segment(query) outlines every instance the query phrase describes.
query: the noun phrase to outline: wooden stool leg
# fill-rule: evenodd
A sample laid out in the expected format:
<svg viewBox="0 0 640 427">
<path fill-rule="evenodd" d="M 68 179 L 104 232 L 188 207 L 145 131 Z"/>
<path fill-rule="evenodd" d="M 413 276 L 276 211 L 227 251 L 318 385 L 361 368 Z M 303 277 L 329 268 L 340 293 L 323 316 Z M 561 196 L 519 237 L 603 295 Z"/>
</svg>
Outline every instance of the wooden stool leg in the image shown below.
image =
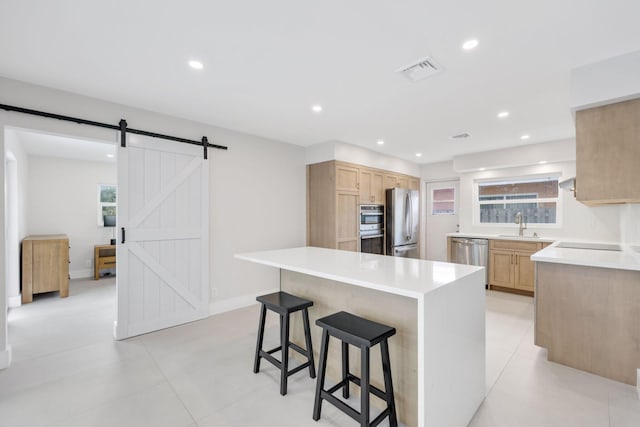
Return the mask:
<svg viewBox="0 0 640 427">
<path fill-rule="evenodd" d="M 306 344 L 307 356 L 310 364 L 309 368 L 310 378 L 315 378 L 316 377 L 313 351 L 311 337 L 309 322 L 308 312 L 307 308 L 303 308 L 303 319 L 305 339 Z"/>
<path fill-rule="evenodd" d="M 394 395 L 390 363 L 389 353 L 387 340 L 385 338 L 381 343 L 381 353 L 385 387 L 385 392 L 387 404 L 390 411 L 389 416 L 389 421 L 390 427 L 397 427 L 397 418 Z"/>
<path fill-rule="evenodd" d="M 370 360 L 369 347 L 363 345 L 361 348 L 361 421 L 361 427 L 370 427 L 369 399 L 370 389 L 369 364 Z"/>
<path fill-rule="evenodd" d="M 348 343 L 343 341 L 342 344 L 342 380 L 346 380 L 349 374 L 349 354 Z M 350 395 L 350 385 L 347 379 L 343 388 L 343 398 L 348 399 Z"/>
<path fill-rule="evenodd" d="M 255 357 L 254 364 L 254 373 L 258 373 L 260 368 L 260 361 L 261 359 L 260 352 L 262 349 L 264 333 L 265 322 L 266 314 L 266 308 L 264 304 L 261 304 L 261 311 L 258 332 Z"/>
<path fill-rule="evenodd" d="M 322 335 L 319 365 L 318 378 L 316 382 L 316 389 L 314 403 L 313 418 L 316 422 L 320 419 L 322 402 L 321 392 L 324 390 L 324 386 L 328 351 L 329 336 L 327 330 L 323 328 L 323 335 Z"/>
<path fill-rule="evenodd" d="M 289 349 L 289 314 L 280 316 L 281 322 L 281 377 L 280 394 L 284 396 L 287 392 L 288 369 Z"/>
</svg>

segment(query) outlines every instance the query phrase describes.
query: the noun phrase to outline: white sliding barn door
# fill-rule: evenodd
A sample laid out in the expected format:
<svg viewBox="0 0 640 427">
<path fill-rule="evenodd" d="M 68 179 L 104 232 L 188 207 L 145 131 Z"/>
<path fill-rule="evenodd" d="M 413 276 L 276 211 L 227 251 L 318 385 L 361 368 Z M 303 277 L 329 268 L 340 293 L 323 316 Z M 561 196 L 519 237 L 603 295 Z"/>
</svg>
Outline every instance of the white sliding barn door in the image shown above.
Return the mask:
<svg viewBox="0 0 640 427">
<path fill-rule="evenodd" d="M 203 148 L 192 145 L 128 134 L 126 147 L 118 150 L 118 184 L 117 217 L 119 234 L 117 244 L 117 319 L 115 327 L 115 339 L 122 339 L 208 317 L 209 290 L 208 275 L 208 160 L 203 160 Z M 122 244 L 122 227 L 125 232 L 125 242 Z"/>
</svg>

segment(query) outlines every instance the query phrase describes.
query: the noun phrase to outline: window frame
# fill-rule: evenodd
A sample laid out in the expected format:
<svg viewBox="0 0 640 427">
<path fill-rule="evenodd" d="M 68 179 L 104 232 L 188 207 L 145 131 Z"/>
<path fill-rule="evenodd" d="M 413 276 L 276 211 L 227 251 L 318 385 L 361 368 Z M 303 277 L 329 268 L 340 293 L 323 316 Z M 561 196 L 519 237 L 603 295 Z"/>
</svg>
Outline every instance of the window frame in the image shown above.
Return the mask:
<svg viewBox="0 0 640 427">
<path fill-rule="evenodd" d="M 97 186 L 97 225 L 100 227 L 104 227 L 104 219 L 102 214 L 103 210 L 103 207 L 115 207 L 117 211 L 117 184 L 112 184 L 98 183 Z M 101 190 L 105 187 L 111 187 L 115 188 L 116 194 L 116 202 L 101 202 Z"/>
<path fill-rule="evenodd" d="M 458 211 L 458 205 L 456 202 L 456 187 L 453 185 L 449 186 L 451 187 L 433 188 L 431 190 L 431 209 L 429 213 L 430 216 L 453 215 L 457 215 Z M 453 190 L 453 198 L 445 200 L 438 200 L 438 202 L 453 202 L 453 212 L 449 213 L 435 213 L 433 212 L 435 201 L 434 192 L 438 190 Z"/>
<path fill-rule="evenodd" d="M 557 198 L 516 199 L 490 200 L 479 201 L 479 188 L 481 184 L 498 181 L 507 183 L 536 180 L 547 178 L 556 179 L 560 182 L 563 174 L 559 171 L 553 171 L 548 173 L 513 176 L 498 176 L 473 180 L 472 221 L 472 225 L 480 227 L 497 228 L 518 228 L 519 226 L 514 223 L 482 223 L 480 217 L 480 206 L 484 204 L 494 204 L 498 203 L 509 204 L 520 204 L 529 202 L 535 199 L 535 203 L 556 203 L 556 223 L 532 223 L 526 222 L 527 227 L 543 228 L 555 229 L 562 228 L 562 206 L 563 194 L 559 189 Z"/>
</svg>

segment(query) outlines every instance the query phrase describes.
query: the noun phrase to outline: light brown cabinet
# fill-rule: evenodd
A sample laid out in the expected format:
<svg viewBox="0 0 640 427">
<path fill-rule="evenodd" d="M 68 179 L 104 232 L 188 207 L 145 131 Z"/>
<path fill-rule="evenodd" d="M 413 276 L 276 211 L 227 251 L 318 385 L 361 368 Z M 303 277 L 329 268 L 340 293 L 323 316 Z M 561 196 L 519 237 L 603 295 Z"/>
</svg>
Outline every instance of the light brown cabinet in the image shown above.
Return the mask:
<svg viewBox="0 0 640 427">
<path fill-rule="evenodd" d="M 534 293 L 534 283 L 535 279 L 534 272 L 534 262 L 529 258 L 535 253 L 548 244 L 540 242 L 531 242 L 500 240 L 490 240 L 489 267 L 489 288 L 495 287 L 502 288 L 508 288 Z"/>
<path fill-rule="evenodd" d="M 69 293 L 69 238 L 65 235 L 41 235 L 25 237 L 22 242 L 22 303 L 32 302 L 34 294 L 55 291 L 60 291 L 60 297 L 67 297 Z"/>
<path fill-rule="evenodd" d="M 412 190 L 420 190 L 420 183 L 419 179 L 414 178 L 410 178 L 408 188 Z"/>
<path fill-rule="evenodd" d="M 576 116 L 576 200 L 589 205 L 615 203 L 640 203 L 640 167 L 640 99 L 633 100 L 577 111 Z"/>
<path fill-rule="evenodd" d="M 636 386 L 637 370 L 640 365 L 640 311 L 638 307 L 640 300 L 640 271 L 538 262 L 535 310 L 535 345 L 546 348 L 548 360 L 582 370 Z"/>
<path fill-rule="evenodd" d="M 359 171 L 357 168 L 335 162 L 335 187 L 336 191 L 359 192 Z"/>
<path fill-rule="evenodd" d="M 361 168 L 359 177 L 359 198 L 360 204 L 365 204 L 369 203 L 376 204 L 385 204 L 385 199 L 384 176 L 382 172 L 373 169 Z"/>
<path fill-rule="evenodd" d="M 390 188 L 409 188 L 410 177 L 405 175 L 391 174 L 388 173 L 384 175 L 384 183 L 385 189 Z"/>
<path fill-rule="evenodd" d="M 360 251 L 360 243 L 359 232 L 360 225 L 359 204 L 385 204 L 385 189 L 399 187 L 408 188 L 410 184 L 419 186 L 419 178 L 406 175 L 395 174 L 385 171 L 339 161 L 328 161 L 307 166 L 307 244 L 311 246 Z"/>
<path fill-rule="evenodd" d="M 109 269 L 116 268 L 116 245 L 94 245 L 94 279 L 99 281 L 100 275 L 100 270 L 105 269 Z"/>
<path fill-rule="evenodd" d="M 359 247 L 359 170 L 349 165 L 334 161 L 307 165 L 307 243 L 311 246 L 358 251 Z"/>
</svg>

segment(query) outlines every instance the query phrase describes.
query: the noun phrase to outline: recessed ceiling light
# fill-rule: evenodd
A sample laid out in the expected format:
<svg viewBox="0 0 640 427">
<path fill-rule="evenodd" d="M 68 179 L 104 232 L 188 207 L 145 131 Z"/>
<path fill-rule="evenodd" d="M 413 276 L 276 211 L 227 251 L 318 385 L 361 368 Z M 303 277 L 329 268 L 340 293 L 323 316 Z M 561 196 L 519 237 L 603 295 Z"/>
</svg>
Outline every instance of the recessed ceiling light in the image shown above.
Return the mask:
<svg viewBox="0 0 640 427">
<path fill-rule="evenodd" d="M 113 158 L 114 156 L 114 154 L 106 154 L 106 157 L 109 158 Z"/>
<path fill-rule="evenodd" d="M 484 171 L 487 169 L 483 167 L 484 168 L 479 168 L 479 171 Z"/>
<path fill-rule="evenodd" d="M 548 162 L 545 160 L 537 162 L 540 164 L 545 164 Z"/>
<path fill-rule="evenodd" d="M 530 135 L 526 134 L 523 135 L 519 138 L 522 140 L 526 140 L 530 139 Z"/>
<path fill-rule="evenodd" d="M 509 116 L 511 114 L 507 111 L 502 111 L 497 114 L 498 119 L 499 118 L 505 118 Z"/>
<path fill-rule="evenodd" d="M 377 144 L 380 145 L 384 145 L 385 141 L 383 140 L 377 140 Z"/>
<path fill-rule="evenodd" d="M 422 155 L 422 153 L 416 153 L 416 155 L 415 153 L 416 157 L 421 157 Z"/>
<path fill-rule="evenodd" d="M 323 111 L 323 107 L 320 105 L 313 105 L 311 108 L 313 112 L 318 113 L 319 113 Z"/>
<path fill-rule="evenodd" d="M 469 39 L 463 43 L 462 48 L 467 51 L 472 50 L 477 47 L 479 43 L 477 39 Z"/>
<path fill-rule="evenodd" d="M 188 63 L 191 68 L 198 70 L 202 70 L 204 67 L 202 62 L 195 60 L 190 60 Z"/>
</svg>

